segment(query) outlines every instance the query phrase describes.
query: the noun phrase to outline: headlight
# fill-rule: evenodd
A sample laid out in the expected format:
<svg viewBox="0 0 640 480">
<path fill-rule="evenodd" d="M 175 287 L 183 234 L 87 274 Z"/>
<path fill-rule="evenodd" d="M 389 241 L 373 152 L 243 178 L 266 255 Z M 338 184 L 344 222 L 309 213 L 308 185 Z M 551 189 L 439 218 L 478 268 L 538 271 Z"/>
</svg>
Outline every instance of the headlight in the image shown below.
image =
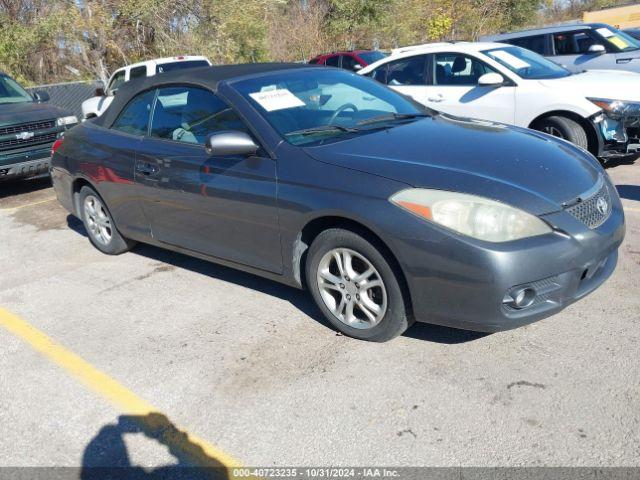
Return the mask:
<svg viewBox="0 0 640 480">
<path fill-rule="evenodd" d="M 617 100 L 593 98 L 588 98 L 588 100 L 604 110 L 606 114 L 612 117 L 640 117 L 640 103 Z"/>
<path fill-rule="evenodd" d="M 56 122 L 57 126 L 64 126 L 78 123 L 78 120 L 76 116 L 65 116 L 67 117 L 62 117 L 58 118 Z"/>
<path fill-rule="evenodd" d="M 422 218 L 468 236 L 490 242 L 505 242 L 550 233 L 551 229 L 545 222 L 535 216 L 505 204 L 478 196 L 446 191 L 415 188 L 401 191 L 393 195 L 389 200 L 394 204 Z"/>
</svg>

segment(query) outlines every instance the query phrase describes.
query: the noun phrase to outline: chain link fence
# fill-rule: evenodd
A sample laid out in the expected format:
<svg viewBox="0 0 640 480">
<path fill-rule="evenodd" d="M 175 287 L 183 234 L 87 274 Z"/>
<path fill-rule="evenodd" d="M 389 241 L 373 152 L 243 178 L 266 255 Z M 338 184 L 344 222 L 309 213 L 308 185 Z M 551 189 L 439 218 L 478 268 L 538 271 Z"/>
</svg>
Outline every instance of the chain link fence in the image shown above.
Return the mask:
<svg viewBox="0 0 640 480">
<path fill-rule="evenodd" d="M 69 111 L 80 119 L 82 115 L 81 109 L 81 105 L 83 101 L 95 95 L 95 87 L 93 83 L 89 82 L 71 82 L 67 83 L 63 83 L 39 86 L 27 88 L 30 93 L 37 91 L 44 91 L 48 93 L 50 97 L 49 103 Z"/>
</svg>

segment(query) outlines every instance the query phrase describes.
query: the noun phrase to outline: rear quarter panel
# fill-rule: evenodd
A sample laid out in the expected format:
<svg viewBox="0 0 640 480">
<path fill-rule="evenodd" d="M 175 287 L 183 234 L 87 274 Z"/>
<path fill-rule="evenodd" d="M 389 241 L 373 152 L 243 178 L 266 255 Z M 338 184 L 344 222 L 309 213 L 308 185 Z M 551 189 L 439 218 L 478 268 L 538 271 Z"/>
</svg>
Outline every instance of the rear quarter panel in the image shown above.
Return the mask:
<svg viewBox="0 0 640 480">
<path fill-rule="evenodd" d="M 120 232 L 132 238 L 149 235 L 149 227 L 140 207 L 134 177 L 135 151 L 140 141 L 138 137 L 116 132 L 96 125 L 89 121 L 71 130 L 65 137 L 64 143 L 54 156 L 53 169 L 61 172 L 53 176 L 56 183 L 56 177 L 65 174 L 70 178 L 59 186 L 69 193 L 61 193 L 62 197 L 72 196 L 78 191 L 78 182 L 88 182 L 105 201 Z"/>
</svg>

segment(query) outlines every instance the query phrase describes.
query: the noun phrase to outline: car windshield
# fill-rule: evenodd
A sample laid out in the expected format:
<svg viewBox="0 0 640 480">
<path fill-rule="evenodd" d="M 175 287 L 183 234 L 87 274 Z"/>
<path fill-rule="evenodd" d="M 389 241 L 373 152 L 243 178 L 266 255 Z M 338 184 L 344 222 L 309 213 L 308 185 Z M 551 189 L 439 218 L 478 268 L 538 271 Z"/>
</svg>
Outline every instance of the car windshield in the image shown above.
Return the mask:
<svg viewBox="0 0 640 480">
<path fill-rule="evenodd" d="M 640 48 L 640 44 L 638 40 L 623 32 L 612 27 L 606 26 L 601 26 L 593 31 L 604 40 L 604 43 L 614 47 L 615 50 L 622 52 L 637 50 Z"/>
<path fill-rule="evenodd" d="M 232 87 L 245 97 L 288 142 L 295 145 L 316 145 L 370 132 L 379 128 L 386 128 L 427 115 L 427 111 L 403 96 L 368 78 L 340 70 L 311 68 L 302 70 L 290 70 L 232 83 Z"/>
<path fill-rule="evenodd" d="M 19 84 L 9 77 L 4 76 L 0 76 L 0 104 L 32 102 L 33 98 Z"/>
<path fill-rule="evenodd" d="M 387 57 L 385 56 L 387 55 L 380 51 L 375 51 L 361 52 L 357 55 L 368 64 L 370 64 Z"/>
<path fill-rule="evenodd" d="M 572 74 L 569 70 L 549 60 L 534 52 L 515 46 L 501 47 L 483 51 L 485 55 L 504 66 L 524 79 L 550 79 L 566 77 Z"/>
</svg>

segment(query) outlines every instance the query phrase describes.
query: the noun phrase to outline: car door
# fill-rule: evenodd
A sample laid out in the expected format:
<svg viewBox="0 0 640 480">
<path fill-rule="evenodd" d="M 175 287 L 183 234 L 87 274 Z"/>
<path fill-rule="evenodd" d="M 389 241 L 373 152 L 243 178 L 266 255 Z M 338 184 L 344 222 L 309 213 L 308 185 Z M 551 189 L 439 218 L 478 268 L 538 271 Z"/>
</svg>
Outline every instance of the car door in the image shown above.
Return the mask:
<svg viewBox="0 0 640 480">
<path fill-rule="evenodd" d="M 276 162 L 260 149 L 255 156 L 213 156 L 207 153 L 204 144 L 208 135 L 225 130 L 238 130 L 249 131 L 244 123 L 232 109 L 212 92 L 203 88 L 177 86 L 158 89 L 149 134 L 141 143 L 136 160 L 136 176 L 143 208 L 149 220 L 154 238 L 166 243 L 207 255 L 278 273 L 282 272 L 282 262 L 277 207 Z"/>
<path fill-rule="evenodd" d="M 588 69 L 616 69 L 616 58 L 607 42 L 598 36 L 590 29 L 579 30 L 566 32 L 559 32 L 552 35 L 554 56 L 550 58 L 574 72 L 579 72 Z M 594 45 L 601 45 L 607 50 L 604 52 L 595 53 L 589 51 L 589 48 Z"/>
<path fill-rule="evenodd" d="M 447 113 L 460 116 L 489 120 L 513 124 L 515 119 L 515 86 L 505 75 L 505 84 L 501 86 L 482 86 L 478 84 L 479 77 L 487 73 L 499 73 L 485 62 L 473 56 L 461 53 L 438 53 L 433 55 L 430 64 L 429 84 L 425 104 L 434 109 Z"/>
<path fill-rule="evenodd" d="M 107 130 L 98 127 L 85 129 L 88 141 L 81 146 L 87 149 L 86 158 L 95 159 L 91 162 L 80 163 L 80 168 L 92 181 L 107 204 L 117 226 L 122 233 L 137 238 L 150 236 L 149 225 L 138 200 L 138 190 L 135 183 L 135 161 L 136 151 L 147 132 L 155 94 L 152 90 L 138 94 L 127 104 Z"/>
</svg>

